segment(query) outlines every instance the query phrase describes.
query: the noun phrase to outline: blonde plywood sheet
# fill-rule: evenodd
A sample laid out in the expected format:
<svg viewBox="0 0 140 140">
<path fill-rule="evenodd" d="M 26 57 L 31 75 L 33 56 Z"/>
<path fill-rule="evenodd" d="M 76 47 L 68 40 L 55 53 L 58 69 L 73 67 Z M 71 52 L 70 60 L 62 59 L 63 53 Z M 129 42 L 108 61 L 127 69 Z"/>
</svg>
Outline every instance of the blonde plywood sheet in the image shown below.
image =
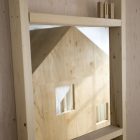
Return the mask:
<svg viewBox="0 0 140 140">
<path fill-rule="evenodd" d="M 35 0 L 28 0 L 29 6 L 29 11 L 38 12 L 48 13 L 59 14 L 69 15 L 80 16 L 84 16 L 97 17 L 97 4 L 98 0 L 60 0 L 62 1 L 56 0 L 39 0 L 41 1 Z"/>
<path fill-rule="evenodd" d="M 34 73 L 35 70 L 49 54 L 53 49 L 56 45 L 66 32 L 69 28 L 70 27 L 63 27 L 61 28 L 47 29 L 37 30 L 31 31 L 30 35 L 31 37 L 31 44 L 33 47 L 31 48 L 32 58 L 32 69 Z M 38 47 L 39 46 L 41 47 Z"/>
<path fill-rule="evenodd" d="M 65 41 L 59 41 L 53 50 L 47 58 L 47 64 L 43 64 L 46 62 L 44 60 L 42 64 L 41 64 L 39 68 L 43 73 L 42 77 L 39 78 L 47 77 L 49 77 L 45 79 L 45 82 L 43 79 L 42 83 L 57 83 L 63 81 L 71 80 L 75 79 L 79 80 L 80 78 L 88 76 L 92 73 L 95 72 L 95 66 L 101 64 L 98 62 L 103 62 L 108 59 L 107 58 L 105 54 L 92 42 L 87 38 L 82 33 L 75 28 L 73 27 L 72 26 L 61 39 L 62 40 L 66 40 L 66 44 L 65 45 Z M 96 64 L 94 58 L 97 56 L 103 56 L 101 57 L 97 57 Z M 94 54 L 93 56 L 94 51 L 98 51 L 98 54 Z M 33 49 L 32 42 L 33 38 L 31 38 L 31 45 Z M 87 48 L 88 49 L 86 54 L 84 52 Z M 63 65 L 63 67 L 60 67 L 58 70 L 59 65 Z M 33 73 L 35 79 L 36 73 L 36 72 Z M 76 46 L 74 49 L 70 46 Z M 86 41 L 82 41 L 81 43 L 81 40 L 85 40 L 85 38 L 86 38 Z M 48 47 L 46 43 L 46 45 L 46 50 Z M 78 56 L 77 53 L 77 52 L 80 52 Z M 104 59 L 100 59 L 103 57 L 104 57 Z M 40 48 L 41 48 L 40 44 L 39 47 Z M 85 61 L 85 57 L 87 58 Z M 81 71 L 78 70 L 81 69 Z M 58 47 L 61 46 L 63 47 Z M 64 48 L 66 47 L 67 49 Z M 57 51 L 57 56 L 56 54 Z M 68 59 L 63 59 L 66 58 Z M 82 61 L 82 66 L 81 64 Z M 50 67 L 47 66 L 49 65 Z M 50 73 L 49 75 L 47 74 Z"/>
<path fill-rule="evenodd" d="M 136 0 L 130 1 L 132 0 L 126 0 L 126 23 L 127 21 L 126 28 L 126 44 L 127 48 L 126 57 L 127 62 L 126 65 L 127 72 L 126 75 L 126 93 L 127 117 L 127 140 L 132 140 L 130 139 L 137 140 L 138 140 L 140 136 L 140 117 L 139 119 L 140 111 L 139 107 L 140 99 L 140 79 L 139 75 L 140 67 L 140 54 L 139 56 L 140 48 L 140 27 L 139 29 L 140 21 L 140 15 L 139 11 L 140 5 L 140 1 Z"/>
<path fill-rule="evenodd" d="M 35 104 L 36 128 L 36 139 L 45 140 L 69 140 L 106 126 L 111 123 L 108 121 L 101 125 L 96 125 L 96 106 L 103 102 L 109 102 L 109 57 L 93 43 L 78 30 L 72 26 L 68 30 L 49 54 L 33 73 L 34 100 Z M 61 86 L 70 84 L 75 84 L 75 110 L 66 114 L 56 116 L 55 94 L 55 88 Z M 38 34 L 37 31 L 33 33 Z M 108 115 L 110 114 L 108 111 Z M 46 49 L 47 51 L 47 44 Z M 43 31 L 46 32 L 46 30 Z"/>
</svg>

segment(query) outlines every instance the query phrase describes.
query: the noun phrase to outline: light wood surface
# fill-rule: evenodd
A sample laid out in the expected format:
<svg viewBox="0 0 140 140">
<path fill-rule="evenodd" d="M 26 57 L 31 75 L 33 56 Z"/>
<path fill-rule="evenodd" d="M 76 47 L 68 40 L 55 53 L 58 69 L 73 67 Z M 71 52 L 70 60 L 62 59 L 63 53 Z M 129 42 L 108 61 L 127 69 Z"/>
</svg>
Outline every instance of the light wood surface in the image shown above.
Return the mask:
<svg viewBox="0 0 140 140">
<path fill-rule="evenodd" d="M 26 17 L 27 16 L 27 12 L 25 12 L 26 11 L 26 7 L 27 6 L 26 3 L 24 3 L 25 1 L 23 2 L 23 1 L 20 1 L 20 3 L 16 3 L 16 5 L 17 7 L 15 8 L 15 7 L 13 8 L 14 10 L 18 10 L 18 12 L 17 12 L 18 14 L 17 15 L 15 15 L 14 14 L 11 16 L 11 19 L 14 19 L 15 21 L 18 21 L 18 18 L 19 18 L 19 13 L 22 15 L 21 17 Z M 23 71 L 21 69 L 19 69 L 19 73 L 21 72 L 21 75 L 23 75 L 21 76 L 21 79 L 24 79 L 24 76 L 26 77 L 26 76 L 29 77 L 29 78 L 26 78 L 30 80 L 27 80 L 29 83 L 24 82 L 20 84 L 22 85 L 23 89 L 21 90 L 24 91 L 25 88 L 25 91 L 28 91 L 31 90 L 31 88 L 28 90 L 28 88 L 26 88 L 26 86 L 28 87 L 29 86 L 31 87 L 31 78 L 30 78 L 30 75 L 31 75 L 31 69 L 29 68 L 29 71 L 26 72 L 30 72 L 29 76 L 27 73 L 24 73 L 24 70 Z M 21 43 L 18 42 L 17 44 L 15 43 L 16 45 L 15 46 L 17 46 L 18 44 L 19 43 L 20 45 L 19 46 L 24 46 L 24 42 L 26 47 L 26 43 L 28 42 L 29 43 L 29 41 L 26 40 L 24 37 L 26 36 L 27 38 L 28 36 L 26 36 L 27 34 L 26 35 L 24 34 L 25 33 L 24 30 L 20 31 L 19 34 L 18 33 L 16 39 L 14 39 L 14 40 L 18 40 L 19 41 L 20 39 Z M 25 132 L 25 133 L 22 133 L 23 134 L 23 137 L 21 137 L 21 133 L 22 131 L 19 131 L 20 133 L 19 133 L 19 137 L 26 139 L 28 137 L 29 139 L 32 139 L 32 136 L 34 136 L 32 135 L 33 133 L 32 132 L 33 129 L 32 129 L 33 128 L 32 125 L 27 125 L 28 128 L 29 128 L 29 131 L 27 130 L 29 132 L 29 134 L 32 134 L 27 136 L 26 133 L 24 130 L 26 129 L 22 129 L 22 125 L 21 125 L 21 129 L 23 130 L 23 132 Z M 121 11 L 120 8 L 121 8 L 121 1 L 120 0 L 118 0 L 117 1 L 115 0 L 115 3 L 117 3 L 117 8 L 115 8 L 115 11 L 117 10 L 117 11 L 120 11 L 120 12 L 115 12 L 115 17 L 120 18 L 120 17 L 123 17 L 121 16 Z M 31 119 L 33 114 L 33 112 L 30 112 L 31 110 L 27 110 L 27 114 L 25 113 L 25 114 L 23 113 L 23 116 L 21 118 L 23 117 L 23 120 L 18 121 L 18 124 L 21 122 L 21 123 L 26 121 L 26 117 L 25 114 L 27 115 L 27 117 L 29 120 L 33 120 Z M 21 67 L 22 68 L 23 65 L 23 69 L 26 68 L 26 64 L 28 65 L 27 67 L 29 66 L 30 67 L 30 61 L 29 61 L 29 63 L 25 63 L 22 65 L 22 62 L 27 62 L 27 59 L 30 60 L 29 57 L 30 57 L 30 55 L 28 55 L 28 54 L 30 54 L 30 53 L 27 53 L 27 55 L 25 55 L 25 53 L 21 53 L 21 56 L 24 56 L 25 55 L 25 56 L 29 56 L 29 57 L 26 57 L 27 59 L 25 59 L 25 57 L 23 57 L 24 58 L 23 60 L 25 60 L 25 61 L 23 61 L 22 60 L 20 61 Z M 120 119 L 122 116 L 121 114 L 122 114 L 122 112 L 119 113 L 116 113 L 116 114 L 119 114 L 117 115 L 117 119 L 114 119 L 115 121 L 114 123 L 116 124 L 117 122 L 119 126 L 123 126 L 123 123 L 122 122 L 121 119 Z M 23 93 L 23 94 L 20 94 L 24 96 L 19 98 L 19 99 L 30 99 L 28 98 L 30 96 L 30 94 L 28 94 L 27 95 Z M 17 29 L 19 29 L 21 27 L 22 29 L 25 29 L 22 25 L 24 25 L 24 22 L 21 21 L 20 22 L 17 22 L 20 23 L 21 26 L 20 27 L 19 26 L 17 26 L 18 28 Z M 23 103 L 23 108 L 26 108 L 26 105 L 24 100 L 21 100 L 22 102 L 20 102 L 21 105 Z M 121 104 L 119 106 L 118 103 L 115 103 L 115 107 L 117 107 L 117 108 L 120 107 Z M 17 114 L 19 113 L 21 116 L 22 112 L 24 112 L 25 111 L 26 112 L 24 109 L 21 113 L 20 109 Z M 16 64 L 15 62 L 17 62 L 16 59 L 18 57 L 14 56 L 15 57 L 14 62 Z M 117 96 L 118 99 L 123 99 L 124 100 L 122 97 L 119 97 Z M 30 121 L 28 121 L 28 123 L 27 124 L 33 124 L 33 123 L 31 123 Z M 125 67 L 123 68 L 123 72 L 125 73 Z M 30 115 L 28 116 L 28 113 L 31 113 L 32 115 Z M 17 86 L 20 82 L 18 82 L 16 83 Z M 14 3 L 11 3 L 11 5 L 14 5 Z M 24 8 L 23 8 L 24 10 L 22 10 L 22 5 Z M 15 35 L 15 31 L 12 37 Z M 24 125 L 26 127 L 26 123 L 24 123 Z M 124 83 L 123 84 L 125 84 L 125 80 L 123 81 Z M 124 49 L 123 51 L 125 52 L 126 50 Z M 125 64 L 125 59 L 124 59 L 124 64 Z M 120 69 L 120 64 L 119 64 L 119 69 Z M 16 88 L 16 90 L 19 89 L 19 87 L 18 88 Z M 26 93 L 31 93 L 31 92 L 26 92 Z M 29 103 L 29 100 L 26 102 Z M 23 14 L 23 11 L 24 11 L 25 13 Z M 12 38 L 12 42 L 14 42 Z M 26 29 L 25 31 L 27 31 L 27 28 Z M 19 52 L 16 52 L 20 54 Z M 14 65 L 14 68 L 15 68 L 15 65 Z M 119 74 L 119 77 L 120 77 L 120 74 Z M 115 95 L 118 95 L 115 93 Z M 17 99 L 17 96 L 16 96 L 16 99 Z M 32 127 L 31 129 L 29 127 Z M 40 3 L 43 2 L 41 1 Z M 23 50 L 26 49 L 24 48 Z M 17 23 L 16 25 L 18 25 Z M 19 37 L 19 39 L 17 37 Z M 29 44 L 27 46 L 29 46 Z M 20 125 L 18 127 L 19 128 Z M 52 23 L 52 20 L 51 23 Z M 82 3 L 83 4 L 83 2 Z M 83 9 L 81 8 L 83 10 Z M 28 50 L 28 48 L 27 49 Z M 32 99 L 32 97 L 31 98 Z"/>
<path fill-rule="evenodd" d="M 114 19 L 115 13 L 114 14 L 115 6 L 113 2 L 112 2 L 110 3 L 109 4 L 109 18 Z"/>
<path fill-rule="evenodd" d="M 112 125 L 120 127 L 122 127 L 122 122 L 123 124 L 122 117 L 122 63 L 121 59 L 122 59 L 121 36 L 121 28 L 111 28 L 110 31 L 110 66 L 111 84 L 111 109 Z"/>
<path fill-rule="evenodd" d="M 35 30 L 30 32 L 31 42 L 31 44 L 32 48 L 31 46 L 32 60 L 32 71 L 34 72 L 35 70 L 43 61 L 55 47 L 56 45 L 67 31 L 68 31 L 69 27 L 63 27 L 59 28 L 49 29 Z"/>
<path fill-rule="evenodd" d="M 128 119 L 127 124 L 128 125 L 127 130 L 127 136 L 128 136 L 127 140 L 138 140 L 139 136 L 140 125 L 139 120 L 139 116 L 140 112 L 138 104 L 139 104 L 139 71 L 140 67 L 139 62 L 140 64 L 139 57 L 139 36 L 140 31 L 139 24 L 139 14 L 138 9 L 140 5 L 140 1 L 136 0 L 127 0 L 125 6 L 126 6 L 127 14 L 127 57 L 127 109 L 127 115 Z M 10 53 L 9 49 L 11 48 L 10 42 L 10 38 L 9 33 L 10 31 L 7 25 L 9 22 L 8 16 L 5 17 L 3 11 L 6 12 L 6 16 L 8 11 L 8 7 L 7 0 L 0 0 L 0 8 L 1 18 L 0 23 L 2 31 L 1 33 L 0 31 L 1 37 L 0 44 L 0 48 L 4 48 L 5 52 L 4 54 L 2 50 L 1 52 L 0 59 L 8 68 L 0 67 L 1 69 L 1 74 L 3 77 L 5 72 L 6 74 L 5 74 L 7 78 L 4 77 L 0 83 L 1 87 L 2 87 L 3 91 L 0 91 L 1 95 L 6 98 L 6 105 L 0 105 L 1 109 L 0 108 L 1 113 L 0 113 L 2 125 L 0 125 L 1 128 L 0 133 L 0 139 L 13 140 L 17 139 L 16 138 L 15 126 L 11 127 L 6 125 L 12 123 L 7 123 L 7 119 L 11 120 L 10 116 L 14 116 L 14 114 L 12 110 L 14 110 L 14 101 L 12 91 L 13 93 L 13 89 L 8 86 L 9 85 L 13 84 L 11 78 L 11 76 L 7 74 L 9 72 L 6 71 L 10 71 L 9 73 L 12 73 L 12 70 L 8 66 L 12 65 L 11 59 L 6 59 L 10 57 Z M 74 1 L 69 0 L 68 3 L 67 8 L 64 6 L 66 5 L 64 1 L 63 0 L 60 4 L 57 0 L 52 1 L 48 0 L 29 0 L 29 8 L 31 11 L 44 12 L 50 13 L 63 14 L 62 13 L 71 15 L 90 16 L 94 16 L 96 9 L 96 3 L 92 0 L 72 0 Z M 7 111 L 7 113 L 10 118 L 7 118 L 5 114 L 5 108 L 9 108 L 10 106 L 10 111 Z M 5 104 L 5 102 L 0 102 L 0 104 Z M 7 102 L 7 96 L 9 100 Z M 138 121 L 133 121 L 133 120 L 137 120 Z M 134 36 L 131 35 L 134 34 Z M 3 40 L 6 39 L 6 41 Z"/>
<path fill-rule="evenodd" d="M 34 119 L 33 104 L 32 83 L 32 79 L 31 60 L 30 43 L 29 32 L 28 11 L 27 5 L 27 1 L 25 0 L 11 0 L 9 1 L 10 15 L 10 24 L 11 30 L 12 50 L 13 61 L 14 77 L 14 82 L 15 92 L 17 120 L 18 136 L 18 140 L 34 140 Z"/>
<path fill-rule="evenodd" d="M 84 136 L 78 137 L 80 138 L 72 139 L 75 140 L 111 140 L 122 135 L 123 133 L 123 129 L 112 126 L 108 126 L 108 127 L 103 128 L 94 132 L 88 134 Z"/>
<path fill-rule="evenodd" d="M 29 15 L 30 23 L 33 24 L 48 24 L 53 25 L 51 24 L 57 25 L 74 26 L 92 26 L 97 27 L 95 26 L 100 27 L 116 27 L 121 26 L 121 20 L 117 19 L 107 19 L 101 18 L 87 17 L 83 17 L 69 16 L 61 15 L 57 15 L 42 13 L 36 13 L 30 12 Z"/>
<path fill-rule="evenodd" d="M 126 14 L 127 16 L 126 9 L 126 0 L 122 0 L 124 1 L 121 1 L 122 9 L 121 15 L 123 23 L 122 21 L 122 29 L 121 31 L 122 37 L 121 41 L 122 45 L 122 109 L 123 107 L 122 114 L 123 115 L 122 118 L 123 122 L 122 125 L 124 130 L 123 133 L 123 140 L 127 140 L 128 139 L 127 134 L 127 114 L 126 112 L 127 106 L 126 102 L 127 103 L 127 78 L 126 79 L 127 75 L 127 57 L 126 53 L 127 54 L 126 37 L 127 32 L 125 31 L 127 31 L 126 28 Z"/>
<path fill-rule="evenodd" d="M 105 18 L 108 19 L 109 17 L 109 8 L 108 1 L 105 1 L 104 4 L 104 8 Z"/>
<path fill-rule="evenodd" d="M 107 102 L 109 105 L 109 56 L 108 56 L 77 29 L 73 27 L 69 27 L 66 33 L 62 37 L 50 53 L 46 57 L 42 63 L 37 67 L 33 74 L 34 99 L 35 105 L 36 127 L 36 139 L 43 140 L 69 140 L 93 131 L 106 126 L 110 124 L 109 121 L 96 125 L 96 108 L 99 104 Z M 69 85 L 74 84 L 75 86 L 75 110 L 66 114 L 56 116 L 55 98 L 55 88 L 61 86 Z M 44 51 L 48 49 L 48 46 L 46 42 L 43 43 Z M 40 29 L 37 31 L 31 31 L 31 34 L 40 34 Z M 53 31 L 55 30 L 58 31 L 57 27 L 54 29 L 48 29 Z M 31 46 L 32 44 L 32 40 L 34 40 L 33 35 L 31 37 Z M 47 32 L 47 29 L 41 30 L 41 32 Z M 110 112 L 108 112 L 109 119 L 110 121 Z M 66 27 L 59 27 L 61 30 Z M 39 40 L 43 36 L 39 36 Z M 43 46 L 38 45 L 39 48 Z"/>
<path fill-rule="evenodd" d="M 125 33 L 125 23 L 126 25 L 125 16 L 125 11 L 120 12 L 122 11 L 120 9 L 120 5 L 122 6 L 123 10 L 125 10 L 125 1 L 118 0 L 120 1 L 115 1 L 115 10 L 116 10 L 115 14 L 116 14 L 118 18 L 122 18 L 123 23 L 121 28 L 110 28 L 110 72 L 111 78 L 110 76 L 111 82 L 111 86 L 110 84 L 111 90 L 111 124 L 115 126 L 118 126 L 124 129 L 124 133 L 123 136 L 120 137 L 115 139 L 116 140 L 126 140 L 126 47 L 125 40 L 126 42 Z"/>
<path fill-rule="evenodd" d="M 40 12 L 46 13 L 59 14 L 68 15 L 79 16 L 96 17 L 97 17 L 97 3 L 99 0 L 60 0 L 62 1 L 56 0 L 28 0 L 29 6 L 29 11 Z M 100 0 L 102 1 L 104 1 L 105 0 Z"/>
<path fill-rule="evenodd" d="M 97 3 L 98 9 L 97 8 L 98 12 L 97 15 L 98 13 L 98 18 L 104 18 L 104 13 L 105 15 L 104 8 L 104 2 L 99 2 Z"/>
<path fill-rule="evenodd" d="M 15 107 L 14 89 L 13 78 L 12 57 L 11 54 L 11 42 L 10 33 L 9 20 L 8 5 L 8 1 L 6 0 L 0 0 L 0 140 L 17 140 L 16 118 Z"/>
</svg>

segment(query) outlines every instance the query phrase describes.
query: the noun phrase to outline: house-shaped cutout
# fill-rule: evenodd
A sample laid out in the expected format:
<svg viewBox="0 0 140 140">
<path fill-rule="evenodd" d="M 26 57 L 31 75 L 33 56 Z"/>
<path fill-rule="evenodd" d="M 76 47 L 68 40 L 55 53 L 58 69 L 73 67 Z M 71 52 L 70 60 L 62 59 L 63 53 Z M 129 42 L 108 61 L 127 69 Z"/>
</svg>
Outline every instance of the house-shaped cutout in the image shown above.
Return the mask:
<svg viewBox="0 0 140 140">
<path fill-rule="evenodd" d="M 85 134 L 106 126 L 110 124 L 110 114 L 109 109 L 106 116 L 108 116 L 107 120 L 102 123 L 98 125 L 97 122 L 97 106 L 102 103 L 108 103 L 108 108 L 110 107 L 109 98 L 109 57 L 96 45 L 91 41 L 82 33 L 75 27 L 56 27 L 58 28 L 44 29 L 31 31 L 31 43 L 32 57 L 33 75 L 34 97 L 35 108 L 36 126 L 36 139 L 41 140 L 70 140 Z M 60 115 L 56 115 L 56 97 L 55 90 L 59 87 L 66 86 L 69 85 L 74 85 L 74 99 L 75 107 L 73 111 Z"/>
</svg>

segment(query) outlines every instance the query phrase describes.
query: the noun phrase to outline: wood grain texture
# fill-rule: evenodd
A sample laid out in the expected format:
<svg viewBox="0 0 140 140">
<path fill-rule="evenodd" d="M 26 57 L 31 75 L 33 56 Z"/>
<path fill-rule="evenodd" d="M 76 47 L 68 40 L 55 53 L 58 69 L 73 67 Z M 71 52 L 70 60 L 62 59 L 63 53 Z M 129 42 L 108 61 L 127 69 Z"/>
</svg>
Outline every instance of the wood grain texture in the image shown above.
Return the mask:
<svg viewBox="0 0 140 140">
<path fill-rule="evenodd" d="M 35 70 L 51 52 L 55 47 L 56 45 L 67 31 L 70 28 L 68 27 L 63 27 L 59 28 L 49 29 L 35 30 L 30 32 L 31 42 L 31 50 L 32 56 L 31 54 L 32 60 L 32 71 L 34 72 Z"/>
<path fill-rule="evenodd" d="M 44 24 L 53 25 L 55 23 L 56 25 L 73 26 L 81 26 L 98 27 L 120 27 L 121 25 L 121 20 L 117 19 L 111 19 L 97 18 L 83 17 L 71 16 L 57 15 L 41 13 L 35 13 L 31 12 L 30 14 L 29 12 L 29 17 L 31 25 L 32 24 L 37 24 L 46 25 Z M 106 9 L 108 9 L 107 7 Z M 108 8 L 108 5 L 107 6 Z M 107 11 L 108 13 L 108 10 Z"/>
<path fill-rule="evenodd" d="M 86 37 L 77 29 L 72 26 L 62 37 L 50 53 L 38 67 L 33 74 L 34 98 L 35 105 L 36 127 L 36 139 L 45 140 L 69 140 L 106 126 L 110 124 L 109 120 L 100 125 L 96 125 L 96 106 L 102 103 L 110 102 L 109 101 L 109 57 L 100 49 Z M 60 86 L 67 85 L 75 83 L 75 110 L 66 114 L 57 116 L 56 114 L 55 101 L 55 88 Z M 44 47 L 48 50 L 48 45 L 45 46 L 46 42 L 45 42 Z M 31 46 L 32 44 L 32 40 L 34 40 L 33 35 L 31 38 Z M 41 32 L 40 31 L 36 32 L 32 31 L 32 32 L 37 34 Z M 38 47 L 41 48 L 40 44 Z M 41 31 L 46 32 L 46 30 Z M 110 114 L 108 111 L 108 115 Z"/>
<path fill-rule="evenodd" d="M 127 84 L 127 124 L 127 140 L 138 140 L 140 136 L 140 118 L 137 116 L 140 116 L 140 111 L 139 107 L 140 99 L 140 75 L 139 77 L 140 69 L 140 27 L 139 29 L 140 21 L 140 2 L 139 0 L 135 0 L 131 1 L 132 0 L 126 0 L 126 23 L 126 40 L 127 51 L 126 55 L 127 61 Z"/>
<path fill-rule="evenodd" d="M 140 88 L 139 84 L 140 80 L 139 75 L 140 68 L 139 53 L 140 49 L 139 46 L 140 32 L 139 27 L 140 23 L 139 10 L 140 1 L 138 0 L 127 0 L 126 2 L 127 18 L 127 27 L 126 25 L 127 31 L 127 126 L 127 139 L 130 140 L 137 140 L 140 136 L 139 129 L 140 131 L 140 124 L 139 117 L 140 113 L 139 106 L 139 98 L 140 100 L 139 94 Z M 13 140 L 17 139 L 16 138 L 15 125 L 14 127 L 10 127 L 10 125 L 7 127 L 8 121 L 5 116 L 13 116 L 14 109 L 10 109 L 10 111 L 7 111 L 8 115 L 5 115 L 5 108 L 9 107 L 14 108 L 13 89 L 9 85 L 13 84 L 11 79 L 11 74 L 9 77 L 7 74 L 9 70 L 12 74 L 11 66 L 12 64 L 11 59 L 12 58 L 8 59 L 11 55 L 9 50 L 11 45 L 10 44 L 10 37 L 9 35 L 10 31 L 8 26 L 7 28 L 8 20 L 8 16 L 4 16 L 6 11 L 6 15 L 7 15 L 8 9 L 8 5 L 6 0 L 0 0 L 0 15 L 3 20 L 0 20 L 0 26 L 1 24 L 0 31 L 0 49 L 1 47 L 0 54 L 0 64 L 7 66 L 6 68 L 0 67 L 0 72 L 1 78 L 5 74 L 7 78 L 2 78 L 0 83 L 1 87 L 0 89 L 1 99 L 5 97 L 7 102 L 6 104 L 1 102 L 0 100 L 0 104 L 4 104 L 0 106 L 0 117 L 1 115 L 0 124 L 1 122 L 0 128 L 1 126 L 0 133 L 0 139 Z M 62 14 L 65 13 L 63 1 L 59 4 L 60 1 L 51 5 L 51 3 L 54 1 L 50 0 L 29 0 L 29 6 L 30 10 L 40 12 L 45 12 Z M 66 12 L 70 15 L 92 16 L 96 15 L 94 11 L 92 4 L 94 2 L 90 2 L 86 0 L 81 4 L 81 0 L 79 0 L 79 4 L 77 1 L 73 1 L 73 3 L 69 2 L 72 8 L 68 8 L 70 13 Z M 9 97 L 9 101 L 7 101 L 7 97 Z M 56 6 L 58 2 L 59 6 Z M 86 4 L 84 6 L 84 3 L 88 3 Z"/>
<path fill-rule="evenodd" d="M 39 12 L 43 13 L 60 14 L 64 15 L 79 16 L 94 17 L 98 17 L 97 8 L 97 2 L 99 2 L 99 0 L 60 0 L 62 1 L 56 0 L 39 0 L 41 1 L 35 0 L 28 0 L 28 5 L 30 13 L 31 12 Z M 121 1 L 124 1 L 122 0 L 114 0 L 115 4 L 115 18 L 118 19 L 121 17 Z M 104 2 L 104 0 L 100 0 L 100 2 Z M 110 1 L 112 0 L 108 0 Z M 119 9 L 119 13 L 118 11 Z"/>
<path fill-rule="evenodd" d="M 8 2 L 7 0 L 0 0 L 0 140 L 17 140 L 16 118 L 15 109 L 15 99 L 14 94 L 13 75 L 12 63 L 11 48 L 10 29 L 9 24 Z"/>
<path fill-rule="evenodd" d="M 120 0 L 114 2 L 116 7 L 115 10 L 116 17 L 121 18 L 122 18 L 122 27 L 120 28 L 110 28 L 110 67 L 111 71 L 110 75 L 111 75 L 111 98 L 111 124 L 117 126 L 118 126 L 124 129 L 124 133 L 123 136 L 120 137 L 115 139 L 116 140 L 126 140 L 126 42 L 126 30 L 125 25 L 126 27 L 125 8 L 125 0 L 122 1 Z"/>
<path fill-rule="evenodd" d="M 50 13 L 57 14 L 71 15 L 76 16 L 84 16 L 97 17 L 97 4 L 98 0 L 60 0 L 62 1 L 56 0 L 39 0 L 41 1 L 35 0 L 28 0 L 29 4 L 29 11 L 38 12 Z"/>
<path fill-rule="evenodd" d="M 34 120 L 33 101 L 32 82 L 32 78 L 31 57 L 30 46 L 29 27 L 28 12 L 27 1 L 25 0 L 11 0 L 9 1 L 10 21 L 11 32 L 12 48 L 12 56 L 13 60 L 14 78 L 15 95 L 16 103 L 16 110 L 18 134 L 18 140 L 34 140 Z"/>
<path fill-rule="evenodd" d="M 70 16 L 60 15 L 56 15 L 44 13 L 35 13 L 31 12 L 30 14 L 29 12 L 29 17 L 31 25 L 32 24 L 39 24 L 46 25 L 44 24 L 53 25 L 57 25 L 74 26 L 81 26 L 98 27 L 117 27 L 121 26 L 121 20 L 117 19 L 110 19 L 98 18 L 84 17 Z M 107 17 L 108 15 L 108 5 L 106 4 L 107 5 L 106 10 L 107 8 Z"/>
<path fill-rule="evenodd" d="M 122 102 L 122 69 L 122 52 L 121 35 L 121 28 L 111 28 L 110 31 L 110 73 L 111 77 L 110 75 L 111 82 L 110 80 L 111 86 L 111 117 L 112 125 L 115 126 L 121 127 L 123 126 L 123 122 L 122 117 L 123 117 L 122 110 L 123 109 Z"/>
<path fill-rule="evenodd" d="M 75 140 L 109 140 L 113 139 L 117 137 L 120 137 L 123 133 L 123 129 L 112 126 L 108 126 L 108 127 L 103 128 L 94 132 L 92 132 L 83 136 L 73 139 Z"/>
</svg>

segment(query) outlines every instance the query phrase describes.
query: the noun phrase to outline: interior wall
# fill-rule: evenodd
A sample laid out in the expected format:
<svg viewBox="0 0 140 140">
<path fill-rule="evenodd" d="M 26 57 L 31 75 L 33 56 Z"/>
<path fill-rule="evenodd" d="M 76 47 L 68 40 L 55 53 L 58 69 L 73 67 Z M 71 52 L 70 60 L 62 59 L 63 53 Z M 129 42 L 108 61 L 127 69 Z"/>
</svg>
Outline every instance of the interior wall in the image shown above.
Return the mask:
<svg viewBox="0 0 140 140">
<path fill-rule="evenodd" d="M 97 2 L 99 0 L 28 0 L 29 2 L 29 11 L 39 12 L 43 12 L 59 14 L 71 15 L 78 16 L 89 16 L 93 17 L 94 15 L 96 18 L 97 12 L 96 8 Z"/>
<path fill-rule="evenodd" d="M 140 70 L 140 60 L 139 62 L 140 56 L 139 54 L 140 50 L 140 26 L 139 28 L 140 22 L 140 1 L 138 0 L 126 0 L 126 22 L 127 20 L 126 28 L 126 32 L 127 58 L 127 84 L 126 89 L 127 87 L 127 93 L 126 98 L 127 96 L 127 103 L 126 101 L 127 107 L 127 140 L 138 140 L 140 136 L 140 111 L 139 107 L 140 97 L 140 78 L 139 74 Z M 93 10 L 95 7 L 97 0 L 95 0 L 95 2 L 91 0 L 69 0 L 69 5 L 67 5 L 68 0 L 63 0 L 59 3 L 58 0 L 28 0 L 29 2 L 29 9 L 30 11 L 45 12 L 63 14 L 73 15 L 90 16 L 96 16 L 96 11 Z M 72 9 L 70 10 L 67 9 Z"/>
<path fill-rule="evenodd" d="M 12 65 L 11 52 L 10 29 L 9 24 L 8 5 L 8 0 L 0 0 L 0 140 L 17 140 L 16 125 L 15 109 L 14 94 L 13 76 Z"/>
<path fill-rule="evenodd" d="M 127 54 L 127 140 L 138 140 L 140 137 L 140 111 L 139 107 L 140 99 L 140 59 L 140 1 L 138 0 L 126 0 L 126 17 L 127 21 L 126 26 L 126 36 Z"/>
<path fill-rule="evenodd" d="M 140 69 L 140 60 L 139 62 L 140 56 L 139 54 L 140 50 L 140 27 L 139 29 L 140 21 L 140 0 L 126 0 L 127 23 L 126 30 L 127 28 L 127 42 L 126 40 L 127 46 L 127 140 L 138 140 L 140 136 L 140 111 L 139 107 L 140 97 L 140 79 L 139 75 Z M 7 0 L 0 0 L 0 57 L 0 140 L 17 140 L 16 133 L 15 110 L 14 95 L 13 82 L 12 69 L 11 52 L 10 33 L 9 24 L 8 9 L 8 5 Z M 29 0 L 29 9 L 33 11 L 47 12 L 64 13 L 68 9 L 61 3 L 65 3 L 65 0 L 61 0 L 61 2 L 57 0 Z M 72 13 L 72 15 L 76 15 L 91 16 L 95 15 L 94 10 L 93 12 L 94 6 L 92 9 L 92 0 L 69 0 L 68 2 L 71 7 L 67 6 L 69 10 L 68 14 Z M 52 6 L 54 2 L 55 6 Z"/>
</svg>

